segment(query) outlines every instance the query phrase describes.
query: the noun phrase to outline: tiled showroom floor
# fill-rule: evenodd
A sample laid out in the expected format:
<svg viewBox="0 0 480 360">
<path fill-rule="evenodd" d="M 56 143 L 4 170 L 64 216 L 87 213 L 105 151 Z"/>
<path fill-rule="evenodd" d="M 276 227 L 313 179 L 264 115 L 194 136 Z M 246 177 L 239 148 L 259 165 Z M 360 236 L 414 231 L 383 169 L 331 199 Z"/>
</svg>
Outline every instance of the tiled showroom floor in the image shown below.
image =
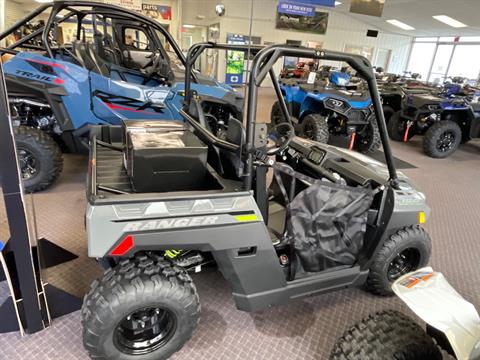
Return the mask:
<svg viewBox="0 0 480 360">
<path fill-rule="evenodd" d="M 358 289 L 349 289 L 288 304 L 253 314 L 237 311 L 231 298 L 229 286 L 217 272 L 207 272 L 194 277 L 202 304 L 201 321 L 191 341 L 173 359 L 326 359 L 335 340 L 347 327 L 370 313 L 387 308 L 393 308 L 412 314 L 398 299 L 377 297 Z M 480 268 L 479 264 L 480 244 L 480 142 L 463 145 L 452 157 L 442 160 L 432 159 L 423 154 L 420 137 L 408 144 L 392 143 L 395 157 L 413 164 L 416 168 L 403 170 L 426 195 L 432 211 L 426 227 L 433 240 L 432 267 L 443 272 L 455 288 L 476 306 L 480 308 Z M 49 283 L 82 297 L 90 283 L 100 272 L 95 262 L 87 257 L 86 240 L 83 223 L 85 203 L 85 181 L 86 157 L 68 154 L 65 158 L 65 169 L 58 183 L 50 189 L 34 196 L 39 234 L 79 256 L 76 260 L 48 269 L 46 276 Z M 16 333 L 0 334 L 0 359 L 87 359 L 82 346 L 80 316 L 78 311 L 53 321 L 52 328 L 22 338 Z M 266 119 L 273 99 L 270 92 L 263 91 L 259 118 Z M 0 302 L 8 292 L 5 283 L 0 283 Z M 3 215 L 0 219 L 0 235 L 4 237 L 6 225 Z"/>
</svg>

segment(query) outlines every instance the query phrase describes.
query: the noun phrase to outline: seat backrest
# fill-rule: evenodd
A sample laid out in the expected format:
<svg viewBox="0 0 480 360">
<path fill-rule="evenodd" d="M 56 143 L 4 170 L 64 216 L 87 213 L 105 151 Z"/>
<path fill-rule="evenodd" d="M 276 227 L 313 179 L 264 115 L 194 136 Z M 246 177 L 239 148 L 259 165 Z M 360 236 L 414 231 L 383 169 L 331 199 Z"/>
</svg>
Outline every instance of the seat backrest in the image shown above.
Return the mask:
<svg viewBox="0 0 480 360">
<path fill-rule="evenodd" d="M 73 42 L 73 47 L 75 55 L 81 60 L 83 66 L 89 70 L 92 71 L 100 73 L 100 68 L 99 70 L 98 66 L 92 57 L 90 53 L 89 47 L 87 42 L 79 40 L 77 40 Z"/>
<path fill-rule="evenodd" d="M 87 43 L 87 50 L 88 48 L 89 55 L 93 61 L 95 70 L 91 70 L 94 71 L 98 72 L 102 75 L 105 76 L 109 76 L 110 72 L 107 66 L 105 61 L 100 57 L 93 44 L 91 43 Z"/>
</svg>

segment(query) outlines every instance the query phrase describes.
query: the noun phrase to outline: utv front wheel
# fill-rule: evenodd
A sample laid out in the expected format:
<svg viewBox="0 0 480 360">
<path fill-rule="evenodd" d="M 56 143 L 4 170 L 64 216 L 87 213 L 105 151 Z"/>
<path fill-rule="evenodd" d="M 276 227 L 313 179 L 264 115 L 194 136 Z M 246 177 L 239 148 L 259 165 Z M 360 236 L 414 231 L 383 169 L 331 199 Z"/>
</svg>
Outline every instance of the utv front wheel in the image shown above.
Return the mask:
<svg viewBox="0 0 480 360">
<path fill-rule="evenodd" d="M 184 270 L 166 261 L 162 257 L 141 255 L 129 260 L 124 261 L 114 268 L 107 271 L 101 280 L 94 282 L 90 291 L 85 297 L 82 309 L 83 338 L 84 346 L 91 358 L 110 359 L 166 359 L 181 348 L 190 338 L 199 320 L 200 304 L 196 289 L 190 277 Z"/>
<path fill-rule="evenodd" d="M 329 131 L 328 122 L 326 118 L 319 114 L 309 114 L 303 119 L 302 123 L 301 134 L 300 136 L 304 138 L 323 143 L 328 143 L 329 137 Z"/>
<path fill-rule="evenodd" d="M 446 120 L 442 120 L 435 123 L 425 133 L 423 145 L 424 151 L 428 156 L 435 158 L 446 158 L 455 152 L 458 148 L 461 142 L 462 134 L 461 130 L 458 124 L 452 121 Z"/>
<path fill-rule="evenodd" d="M 43 190 L 52 185 L 60 175 L 63 167 L 63 160 L 61 151 L 58 145 L 49 135 L 42 131 L 34 128 L 24 126 L 14 127 L 14 133 L 16 144 L 17 154 L 25 191 L 31 193 Z"/>
<path fill-rule="evenodd" d="M 366 288 L 373 293 L 380 295 L 394 295 L 390 285 L 403 275 L 416 270 L 427 265 L 431 252 L 431 239 L 424 229 L 419 226 L 410 226 L 402 229 L 391 235 L 376 255 L 370 268 L 370 272 L 366 284 Z"/>
<path fill-rule="evenodd" d="M 357 324 L 343 334 L 334 346 L 330 358 L 332 360 L 384 359 L 422 360 L 424 359 L 437 360 L 441 360 L 443 357 L 441 350 L 437 347 L 433 340 L 421 327 L 408 317 L 399 312 L 391 310 L 387 310 L 370 316 Z"/>
</svg>

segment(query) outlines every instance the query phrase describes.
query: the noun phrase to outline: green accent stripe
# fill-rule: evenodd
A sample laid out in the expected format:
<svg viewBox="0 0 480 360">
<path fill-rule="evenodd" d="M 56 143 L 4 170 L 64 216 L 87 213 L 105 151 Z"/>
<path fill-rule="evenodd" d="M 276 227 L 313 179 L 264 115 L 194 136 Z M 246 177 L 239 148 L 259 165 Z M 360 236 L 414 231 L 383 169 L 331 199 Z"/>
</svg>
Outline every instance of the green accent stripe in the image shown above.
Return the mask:
<svg viewBox="0 0 480 360">
<path fill-rule="evenodd" d="M 241 222 L 257 221 L 258 219 L 257 215 L 255 214 L 249 214 L 245 215 L 237 215 L 233 217 L 238 221 Z"/>
</svg>

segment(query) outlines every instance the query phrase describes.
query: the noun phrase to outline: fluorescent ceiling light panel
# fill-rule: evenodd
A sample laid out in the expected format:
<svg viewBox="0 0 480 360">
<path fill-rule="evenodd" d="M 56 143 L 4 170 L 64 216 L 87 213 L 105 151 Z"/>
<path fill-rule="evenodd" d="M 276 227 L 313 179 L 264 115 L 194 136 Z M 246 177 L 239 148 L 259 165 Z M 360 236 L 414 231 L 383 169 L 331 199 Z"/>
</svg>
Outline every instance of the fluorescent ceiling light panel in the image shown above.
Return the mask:
<svg viewBox="0 0 480 360">
<path fill-rule="evenodd" d="M 337 6 L 341 5 L 343 3 L 339 1 L 335 1 L 334 5 Z"/>
<path fill-rule="evenodd" d="M 182 26 L 185 28 L 194 28 L 197 26 L 193 25 L 186 24 Z"/>
<path fill-rule="evenodd" d="M 415 30 L 415 28 L 398 20 L 394 19 L 390 19 L 392 20 L 386 20 L 386 22 L 390 23 L 390 24 L 400 28 L 404 30 Z"/>
<path fill-rule="evenodd" d="M 467 27 L 467 25 L 463 23 L 448 16 L 444 15 L 434 15 L 436 16 L 432 16 L 435 20 L 439 21 L 448 25 L 452 27 L 457 28 Z"/>
</svg>

